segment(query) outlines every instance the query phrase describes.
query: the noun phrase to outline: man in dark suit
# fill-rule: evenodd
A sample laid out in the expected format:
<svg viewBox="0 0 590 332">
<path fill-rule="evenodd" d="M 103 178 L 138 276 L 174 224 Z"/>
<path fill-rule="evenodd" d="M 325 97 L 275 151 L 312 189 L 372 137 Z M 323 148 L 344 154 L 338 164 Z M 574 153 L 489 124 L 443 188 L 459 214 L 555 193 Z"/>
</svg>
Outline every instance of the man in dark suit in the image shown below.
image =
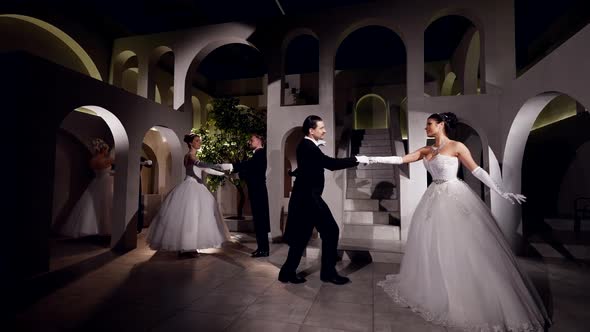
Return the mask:
<svg viewBox="0 0 590 332">
<path fill-rule="evenodd" d="M 257 242 L 257 249 L 252 253 L 252 257 L 269 257 L 269 248 L 268 233 L 270 229 L 268 194 L 266 184 L 266 177 L 267 159 L 263 136 L 258 134 L 252 134 L 249 141 L 249 145 L 254 151 L 253 157 L 248 160 L 237 163 L 232 165 L 233 171 L 239 173 L 240 178 L 245 181 L 248 189 Z"/>
<path fill-rule="evenodd" d="M 337 259 L 337 250 L 339 234 L 339 228 L 331 213 L 330 209 L 321 197 L 324 187 L 324 169 L 337 170 L 353 167 L 359 164 L 355 157 L 337 159 L 329 157 L 323 154 L 319 147 L 326 132 L 324 123 L 320 117 L 312 115 L 305 119 L 302 128 L 305 136 L 296 149 L 296 155 L 298 167 L 292 174 L 296 177 L 289 204 L 287 225 L 284 236 L 289 246 L 288 256 L 280 271 L 278 278 L 281 282 L 301 283 L 306 282 L 305 278 L 296 275 L 296 271 L 303 253 L 311 236 L 314 227 L 319 231 L 322 241 L 322 250 L 320 279 L 325 282 L 329 282 L 340 285 L 349 282 L 349 278 L 338 275 L 335 267 Z"/>
</svg>

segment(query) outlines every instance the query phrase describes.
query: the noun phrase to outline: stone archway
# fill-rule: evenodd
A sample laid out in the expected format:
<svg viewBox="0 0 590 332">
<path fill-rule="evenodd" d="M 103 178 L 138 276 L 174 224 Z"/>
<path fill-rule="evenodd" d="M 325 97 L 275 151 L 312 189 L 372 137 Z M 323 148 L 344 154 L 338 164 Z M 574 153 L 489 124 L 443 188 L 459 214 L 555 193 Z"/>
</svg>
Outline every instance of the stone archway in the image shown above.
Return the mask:
<svg viewBox="0 0 590 332">
<path fill-rule="evenodd" d="M 354 129 L 382 129 L 389 128 L 389 109 L 388 104 L 383 97 L 377 94 L 368 94 L 361 97 L 357 102 L 354 109 Z"/>
<path fill-rule="evenodd" d="M 522 192 L 523 186 L 523 165 L 525 153 L 531 132 L 535 128 L 539 126 L 539 115 L 554 101 L 558 98 L 566 94 L 559 92 L 545 92 L 530 98 L 522 105 L 511 125 L 504 150 L 503 163 L 503 183 L 507 191 L 516 192 Z M 494 212 L 498 214 L 511 230 L 526 233 L 523 228 L 522 217 L 522 209 L 517 206 L 513 206 L 499 199 L 499 203 Z M 573 110 L 571 116 L 575 114 L 587 116 L 588 112 L 580 105 L 576 103 L 578 110 Z M 552 151 L 547 151 L 548 159 L 552 155 L 556 155 L 557 152 L 561 152 L 562 148 Z M 553 120 L 548 119 L 547 123 L 553 123 L 560 118 L 553 118 Z M 551 172 L 554 166 L 548 168 L 544 168 L 547 172 Z"/>
<path fill-rule="evenodd" d="M 81 73 L 102 81 L 102 77 L 98 69 L 88 54 L 76 41 L 63 31 L 53 25 L 33 17 L 23 15 L 11 14 L 2 14 L 0 17 L 0 33 L 3 37 L 3 42 L 0 46 L 0 50 L 5 51 L 21 49 Z"/>
<path fill-rule="evenodd" d="M 484 66 L 482 54 L 483 47 L 480 34 L 480 30 L 474 22 L 465 15 L 445 14 L 434 17 L 424 32 L 424 44 L 425 76 L 431 80 L 425 83 L 425 91 L 430 94 L 447 96 L 461 94 L 478 94 L 485 91 L 485 84 L 479 82 L 485 82 L 483 71 Z"/>
</svg>

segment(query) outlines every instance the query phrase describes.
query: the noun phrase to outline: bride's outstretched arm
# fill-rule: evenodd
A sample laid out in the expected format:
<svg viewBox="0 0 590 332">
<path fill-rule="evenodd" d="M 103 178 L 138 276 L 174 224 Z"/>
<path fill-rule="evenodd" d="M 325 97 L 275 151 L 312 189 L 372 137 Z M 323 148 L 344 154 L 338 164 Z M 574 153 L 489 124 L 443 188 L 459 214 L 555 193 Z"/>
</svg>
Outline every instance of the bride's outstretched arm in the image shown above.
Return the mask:
<svg viewBox="0 0 590 332">
<path fill-rule="evenodd" d="M 201 161 L 194 156 L 190 155 L 191 156 L 185 157 L 185 166 L 188 162 L 188 164 L 192 164 L 197 167 L 204 169 L 210 169 L 215 171 L 219 173 L 224 173 L 224 167 L 220 164 L 218 164 L 206 162 Z M 210 173 L 213 174 L 215 173 Z"/>
<path fill-rule="evenodd" d="M 526 197 L 524 195 L 506 192 L 504 190 L 499 184 L 495 182 L 487 172 L 475 163 L 468 148 L 463 144 L 457 141 L 457 156 L 462 163 L 466 167 L 470 170 L 475 177 L 491 189 L 498 193 L 502 197 L 514 204 L 515 202 L 521 204 L 526 201 Z"/>
<path fill-rule="evenodd" d="M 384 157 L 384 156 L 373 157 L 357 156 L 357 158 L 368 158 L 368 164 L 378 163 L 391 164 L 396 164 L 411 163 L 422 159 L 424 152 L 424 148 L 422 148 L 417 150 L 402 157 L 400 156 L 388 156 Z M 363 162 L 359 160 L 359 162 Z"/>
</svg>

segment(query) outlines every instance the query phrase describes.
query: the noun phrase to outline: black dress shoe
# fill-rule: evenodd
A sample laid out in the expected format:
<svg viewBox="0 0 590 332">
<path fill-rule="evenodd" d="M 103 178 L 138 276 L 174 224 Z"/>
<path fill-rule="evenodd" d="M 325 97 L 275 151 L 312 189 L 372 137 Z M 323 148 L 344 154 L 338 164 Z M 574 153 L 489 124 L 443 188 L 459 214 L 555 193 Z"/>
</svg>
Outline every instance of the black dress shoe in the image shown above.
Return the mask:
<svg viewBox="0 0 590 332">
<path fill-rule="evenodd" d="M 190 251 L 182 252 L 184 251 L 179 251 L 178 254 L 178 258 L 182 259 L 185 258 L 197 258 L 199 255 L 198 251 Z"/>
<path fill-rule="evenodd" d="M 256 250 L 258 251 L 253 252 L 251 256 L 252 257 L 256 258 L 259 257 L 268 257 L 269 255 L 269 251 L 262 251 Z"/>
<path fill-rule="evenodd" d="M 329 282 L 338 285 L 342 285 L 346 284 L 350 282 L 350 279 L 347 277 L 341 276 L 336 273 L 329 276 L 321 276 L 320 279 L 324 282 Z"/>
<path fill-rule="evenodd" d="M 287 283 L 300 284 L 306 282 L 306 279 L 303 277 L 298 276 L 295 274 L 292 275 L 287 277 L 280 274 L 279 275 L 278 280 L 283 283 Z"/>
</svg>

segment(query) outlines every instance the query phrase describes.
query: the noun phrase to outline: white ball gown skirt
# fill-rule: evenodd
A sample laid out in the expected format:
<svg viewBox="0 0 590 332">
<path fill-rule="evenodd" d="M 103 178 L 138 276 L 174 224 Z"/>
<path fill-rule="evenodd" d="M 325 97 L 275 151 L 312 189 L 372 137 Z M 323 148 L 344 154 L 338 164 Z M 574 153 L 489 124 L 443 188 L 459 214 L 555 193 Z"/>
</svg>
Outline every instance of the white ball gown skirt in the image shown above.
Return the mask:
<svg viewBox="0 0 590 332">
<path fill-rule="evenodd" d="M 111 234 L 113 195 L 113 178 L 110 174 L 110 169 L 96 171 L 96 176 L 90 183 L 72 210 L 66 222 L 60 231 L 64 235 L 76 238 L 84 236 L 95 235 L 106 235 Z"/>
<path fill-rule="evenodd" d="M 151 223 L 147 241 L 151 249 L 173 251 L 190 251 L 200 249 L 221 247 L 222 243 L 229 240 L 229 232 L 223 220 L 217 204 L 210 191 L 193 177 L 187 176 L 184 181 L 175 187 L 166 197 L 157 215 Z"/>
<path fill-rule="evenodd" d="M 472 331 L 492 332 L 507 331 L 542 331 L 547 315 L 539 296 L 527 277 L 519 268 L 507 241 L 488 208 L 464 182 L 455 179 L 439 184 L 433 183 L 427 190 L 417 207 L 413 217 L 399 274 L 387 276 L 385 281 L 378 282 L 395 302 L 410 308 L 432 323 Z"/>
</svg>

